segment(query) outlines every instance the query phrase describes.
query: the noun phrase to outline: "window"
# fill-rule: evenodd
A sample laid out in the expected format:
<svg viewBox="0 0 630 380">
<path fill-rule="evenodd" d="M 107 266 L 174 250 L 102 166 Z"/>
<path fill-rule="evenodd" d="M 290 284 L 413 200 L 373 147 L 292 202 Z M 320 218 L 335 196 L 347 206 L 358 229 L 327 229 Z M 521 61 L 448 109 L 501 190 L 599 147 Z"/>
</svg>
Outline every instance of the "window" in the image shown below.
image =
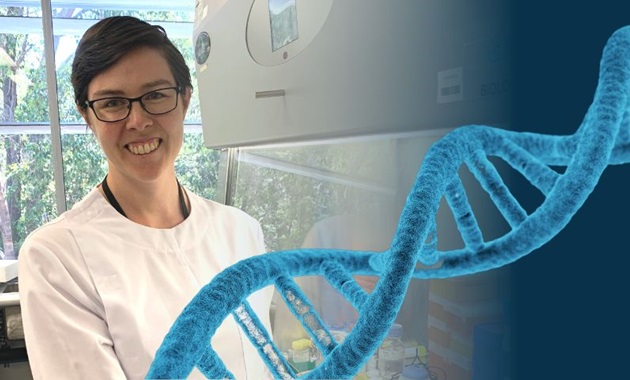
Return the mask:
<svg viewBox="0 0 630 380">
<path fill-rule="evenodd" d="M 0 230 L 2 241 L 2 257 L 6 259 L 15 259 L 21 243 L 28 232 L 32 230 L 57 212 L 53 185 L 52 160 L 52 151 L 50 133 L 41 133 L 49 123 L 45 70 L 43 36 L 42 29 L 29 26 L 41 24 L 41 10 L 37 7 L 0 7 L 1 24 L 0 35 L 0 73 L 2 106 L 0 113 Z"/>
</svg>

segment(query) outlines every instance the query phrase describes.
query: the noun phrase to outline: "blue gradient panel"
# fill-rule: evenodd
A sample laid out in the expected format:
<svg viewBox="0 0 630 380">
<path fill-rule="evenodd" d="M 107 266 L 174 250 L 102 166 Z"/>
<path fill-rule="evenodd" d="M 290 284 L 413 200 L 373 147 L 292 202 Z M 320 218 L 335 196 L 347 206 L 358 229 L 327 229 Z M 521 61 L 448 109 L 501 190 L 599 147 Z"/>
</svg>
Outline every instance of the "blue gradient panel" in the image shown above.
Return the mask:
<svg viewBox="0 0 630 380">
<path fill-rule="evenodd" d="M 604 170 L 610 166 L 630 162 L 630 130 L 628 104 L 630 89 L 630 26 L 616 31 L 607 42 L 601 58 L 597 90 L 581 125 L 572 136 L 509 131 L 478 125 L 460 127 L 436 142 L 426 155 L 402 213 L 391 247 L 386 252 L 368 252 L 316 249 L 303 249 L 274 252 L 244 260 L 226 269 L 202 289 L 183 311 L 165 338 L 149 371 L 148 378 L 185 378 L 196 365 L 209 378 L 233 377 L 207 343 L 223 320 L 232 312 L 275 376 L 288 379 L 296 376 L 245 301 L 252 292 L 274 284 L 296 317 L 304 326 L 325 356 L 323 363 L 302 378 L 347 378 L 356 374 L 381 343 L 399 311 L 410 280 L 414 278 L 445 278 L 482 272 L 510 264 L 545 245 L 565 228 L 595 188 Z M 341 344 L 335 342 L 310 303 L 291 278 L 306 275 L 322 275 L 359 310 L 359 318 L 353 330 Z M 457 172 L 463 164 L 467 166 L 501 212 L 512 230 L 495 240 L 485 241 Z M 531 214 L 526 211 L 504 182 L 489 157 L 500 157 L 544 195 L 544 201 Z M 446 197 L 466 247 L 453 251 L 438 251 L 435 217 L 442 197 Z M 351 277 L 356 274 L 381 276 L 372 294 L 367 295 Z"/>
<path fill-rule="evenodd" d="M 627 296 L 626 280 L 629 266 L 627 217 L 630 213 L 627 179 L 630 175 L 630 165 L 611 165 L 604 170 L 594 190 L 566 227 L 545 245 L 507 267 L 511 274 L 511 354 L 513 370 L 510 380 L 549 379 L 622 379 L 628 370 L 627 345 L 630 340 L 630 329 L 624 309 Z M 514 3 L 513 74 L 514 102 L 512 129 L 558 135 L 573 134 L 592 101 L 597 83 L 602 48 L 614 30 L 630 24 L 630 3 L 607 0 L 574 3 L 533 1 Z M 522 204 L 530 211 L 545 199 L 524 182 L 513 181 L 509 186 Z"/>
</svg>

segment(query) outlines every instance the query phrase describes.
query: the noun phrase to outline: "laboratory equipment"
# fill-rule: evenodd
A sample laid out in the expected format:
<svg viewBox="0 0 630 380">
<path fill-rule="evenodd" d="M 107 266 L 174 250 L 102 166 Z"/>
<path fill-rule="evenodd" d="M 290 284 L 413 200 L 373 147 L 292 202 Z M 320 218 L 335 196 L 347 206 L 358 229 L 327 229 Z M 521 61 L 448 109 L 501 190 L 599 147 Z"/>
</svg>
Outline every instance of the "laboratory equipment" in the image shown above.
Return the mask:
<svg viewBox="0 0 630 380">
<path fill-rule="evenodd" d="M 311 370 L 315 367 L 315 361 L 314 356 L 312 352 L 312 345 L 310 339 L 299 339 L 293 341 L 291 348 L 289 351 L 289 362 L 292 367 L 299 373 Z"/>
<path fill-rule="evenodd" d="M 407 1 L 395 4 L 379 0 L 248 0 L 208 1 L 197 0 L 193 37 L 196 48 L 197 78 L 205 144 L 210 147 L 241 147 L 258 144 L 304 141 L 380 133 L 397 133 L 431 129 L 449 128 L 474 120 L 480 123 L 500 123 L 507 109 L 507 92 L 501 90 L 509 80 L 505 26 L 500 24 L 503 1 L 481 0 L 474 3 Z M 469 9 L 473 11 L 487 3 L 484 17 L 459 17 Z"/>
<path fill-rule="evenodd" d="M 9 282 L 17 278 L 18 270 L 18 260 L 11 260 L 8 259 L 4 260 L 0 260 L 0 284 Z"/>
<path fill-rule="evenodd" d="M 411 278 L 441 278 L 481 272 L 511 263 L 545 244 L 563 229 L 594 189 L 603 171 L 608 165 L 629 163 L 630 159 L 630 115 L 627 111 L 630 82 L 630 26 L 614 32 L 605 46 L 600 66 L 600 75 L 594 99 L 582 123 L 573 136 L 558 136 L 513 132 L 480 125 L 464 126 L 453 131 L 433 145 L 424 160 L 415 184 L 410 193 L 391 247 L 384 252 L 339 251 L 331 250 L 295 250 L 275 252 L 245 260 L 226 269 L 200 291 L 177 319 L 157 353 L 149 373 L 152 378 L 185 377 L 196 364 L 207 377 L 232 377 L 207 342 L 224 318 L 232 313 L 249 335 L 275 376 L 288 379 L 296 376 L 283 359 L 260 322 L 243 299 L 254 291 L 274 283 L 327 358 L 304 378 L 340 378 L 353 376 L 382 342 L 394 321 Z M 337 344 L 291 277 L 317 273 L 324 276 L 359 310 L 359 318 L 354 328 L 341 344 Z M 491 241 L 484 241 L 457 171 L 463 164 L 467 165 L 513 228 L 504 235 Z M 511 194 L 487 156 L 498 156 L 519 172 L 545 195 L 545 201 L 529 215 Z M 434 219 L 440 200 L 444 195 L 457 221 L 465 246 L 462 250 L 443 252 L 437 250 L 437 237 Z M 354 273 L 380 275 L 373 293 L 367 295 L 351 277 Z M 566 168 L 562 173 L 550 166 Z M 191 331 L 196 333 L 191 341 Z"/>
<path fill-rule="evenodd" d="M 394 323 L 390 328 L 388 333 L 378 350 L 378 369 L 382 378 L 386 379 L 390 379 L 401 374 L 404 367 L 405 353 L 405 349 L 402 342 L 402 335 L 403 331 L 401 324 Z"/>
<path fill-rule="evenodd" d="M 17 278 L 17 273 L 18 260 L 0 260 L 0 364 L 5 364 L 27 361 L 27 355 L 26 351 L 19 298 Z"/>
</svg>

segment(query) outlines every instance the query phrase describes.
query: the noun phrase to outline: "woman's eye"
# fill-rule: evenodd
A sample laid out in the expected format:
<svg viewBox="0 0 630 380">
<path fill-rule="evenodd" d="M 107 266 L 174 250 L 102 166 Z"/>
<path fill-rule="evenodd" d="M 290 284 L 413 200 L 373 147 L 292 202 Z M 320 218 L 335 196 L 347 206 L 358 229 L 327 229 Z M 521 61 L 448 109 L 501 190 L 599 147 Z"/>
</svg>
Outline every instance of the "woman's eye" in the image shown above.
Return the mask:
<svg viewBox="0 0 630 380">
<path fill-rule="evenodd" d="M 125 103 L 124 99 L 110 99 L 103 104 L 103 108 L 109 108 L 120 107 L 124 105 Z"/>
<path fill-rule="evenodd" d="M 166 95 L 159 91 L 155 91 L 148 94 L 147 93 L 146 99 L 150 100 L 154 100 L 163 98 Z"/>
</svg>

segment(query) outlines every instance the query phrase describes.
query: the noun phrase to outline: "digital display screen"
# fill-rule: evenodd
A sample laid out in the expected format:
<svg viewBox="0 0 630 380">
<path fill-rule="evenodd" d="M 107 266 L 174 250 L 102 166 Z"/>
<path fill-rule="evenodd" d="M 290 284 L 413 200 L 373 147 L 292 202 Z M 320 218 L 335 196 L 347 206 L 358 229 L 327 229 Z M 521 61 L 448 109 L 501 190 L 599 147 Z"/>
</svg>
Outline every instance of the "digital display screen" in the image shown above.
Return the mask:
<svg viewBox="0 0 630 380">
<path fill-rule="evenodd" d="M 270 21 L 271 30 L 272 50 L 275 51 L 298 39 L 297 15 L 296 10 L 296 0 L 269 0 L 268 2 Z"/>
</svg>

